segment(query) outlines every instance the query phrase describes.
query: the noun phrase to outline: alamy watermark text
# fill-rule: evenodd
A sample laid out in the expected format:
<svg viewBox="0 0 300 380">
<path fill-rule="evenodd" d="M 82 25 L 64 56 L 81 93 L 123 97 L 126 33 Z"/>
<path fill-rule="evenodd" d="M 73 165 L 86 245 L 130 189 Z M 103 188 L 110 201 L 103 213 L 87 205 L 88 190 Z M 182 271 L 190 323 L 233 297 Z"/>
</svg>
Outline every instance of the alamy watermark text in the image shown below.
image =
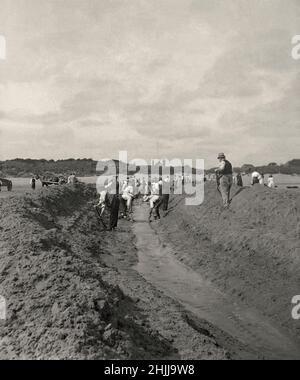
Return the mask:
<svg viewBox="0 0 300 380">
<path fill-rule="evenodd" d="M 292 54 L 291 54 L 293 59 L 296 60 L 300 60 L 300 35 L 295 35 L 292 39 L 292 43 L 293 47 L 292 50 Z"/>
<path fill-rule="evenodd" d="M 293 297 L 292 302 L 293 307 L 292 310 L 292 318 L 295 320 L 300 320 L 300 295 L 297 295 Z"/>
</svg>

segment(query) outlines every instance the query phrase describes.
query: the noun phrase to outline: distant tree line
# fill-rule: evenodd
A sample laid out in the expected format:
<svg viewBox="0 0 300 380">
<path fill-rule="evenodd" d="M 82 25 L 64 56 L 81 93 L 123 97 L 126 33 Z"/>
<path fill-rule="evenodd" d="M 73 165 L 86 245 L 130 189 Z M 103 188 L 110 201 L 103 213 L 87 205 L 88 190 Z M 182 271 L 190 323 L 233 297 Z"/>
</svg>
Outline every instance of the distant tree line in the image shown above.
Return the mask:
<svg viewBox="0 0 300 380">
<path fill-rule="evenodd" d="M 55 173 L 57 175 L 64 175 L 69 174 L 75 172 L 77 176 L 91 176 L 96 174 L 96 168 L 97 162 L 91 159 L 81 159 L 51 160 L 39 159 L 41 160 L 27 159 L 21 159 L 17 159 L 4 161 L 0 161 L 0 175 L 10 177 L 28 177 L 32 175 L 42 175 L 47 172 L 51 173 Z"/>
<path fill-rule="evenodd" d="M 42 175 L 46 173 L 52 173 L 56 175 L 67 175 L 75 172 L 77 176 L 92 176 L 96 175 L 97 161 L 90 159 L 67 159 L 63 160 L 25 159 L 16 158 L 18 159 L 4 161 L 0 161 L 0 177 L 28 177 L 34 175 Z M 286 174 L 300 174 L 300 159 L 294 159 L 284 164 L 279 165 L 274 162 L 264 166 L 255 166 L 251 164 L 246 164 L 241 167 L 234 167 L 235 172 L 249 173 L 255 169 L 255 168 L 262 173 L 271 174 L 275 174 L 279 173 Z M 214 168 L 206 171 L 208 173 L 214 173 Z M 119 163 L 115 161 L 118 167 Z M 171 174 L 174 170 L 172 167 Z"/>
<path fill-rule="evenodd" d="M 244 173 L 248 174 L 250 173 L 255 169 L 259 171 L 260 173 L 265 174 L 289 174 L 291 175 L 296 174 L 300 174 L 300 159 L 294 159 L 284 164 L 280 164 L 280 165 L 274 162 L 270 163 L 266 165 L 255 166 L 251 164 L 245 164 L 241 167 L 235 167 L 234 170 L 237 173 Z M 206 172 L 209 173 L 213 173 L 215 169 L 211 169 Z"/>
</svg>

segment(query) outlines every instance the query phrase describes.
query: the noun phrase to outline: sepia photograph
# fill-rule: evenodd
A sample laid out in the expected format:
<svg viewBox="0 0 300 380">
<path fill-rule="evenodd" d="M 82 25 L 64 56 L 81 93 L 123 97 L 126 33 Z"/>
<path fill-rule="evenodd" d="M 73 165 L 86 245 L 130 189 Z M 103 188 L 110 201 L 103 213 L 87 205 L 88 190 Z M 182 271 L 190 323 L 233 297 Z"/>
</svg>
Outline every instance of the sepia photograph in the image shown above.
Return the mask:
<svg viewBox="0 0 300 380">
<path fill-rule="evenodd" d="M 300 0 L 0 0 L 0 361 L 98 361 L 100 375 L 133 378 L 141 376 L 200 376 L 202 361 L 290 361 L 300 358 Z"/>
</svg>

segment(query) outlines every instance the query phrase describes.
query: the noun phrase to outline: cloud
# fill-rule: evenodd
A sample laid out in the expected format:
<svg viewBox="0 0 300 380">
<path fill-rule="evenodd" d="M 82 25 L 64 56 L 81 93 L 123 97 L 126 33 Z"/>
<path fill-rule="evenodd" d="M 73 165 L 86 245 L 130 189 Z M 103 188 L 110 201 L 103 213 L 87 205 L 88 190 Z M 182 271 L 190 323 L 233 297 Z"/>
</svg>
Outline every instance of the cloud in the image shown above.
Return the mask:
<svg viewBox="0 0 300 380">
<path fill-rule="evenodd" d="M 216 152 L 226 150 L 235 162 L 240 163 L 250 158 L 263 163 L 267 150 L 276 156 L 276 149 L 284 136 L 292 136 L 287 151 L 282 153 L 288 159 L 299 144 L 298 126 L 299 115 L 297 102 L 300 90 L 295 82 L 299 80 L 299 63 L 291 59 L 291 36 L 299 33 L 300 6 L 297 0 L 248 1 L 192 0 L 105 0 L 65 1 L 27 0 L 4 1 L 0 19 L 8 46 L 8 60 L 0 65 L 0 93 L 1 159 L 15 156 L 82 157 L 102 154 L 116 156 L 116 150 L 131 150 L 130 155 L 154 155 L 159 142 L 159 151 L 164 156 L 195 157 L 204 154 L 209 165 L 214 165 Z M 27 145 L 38 138 L 39 144 Z"/>
<path fill-rule="evenodd" d="M 271 141 L 275 138 L 279 139 L 286 138 L 292 138 L 299 139 L 300 127 L 300 110 L 299 106 L 300 82 L 300 70 L 294 77 L 290 87 L 286 91 L 283 97 L 273 102 L 261 105 L 253 109 L 249 113 L 240 115 L 240 117 L 235 120 L 235 123 L 239 123 L 243 128 L 244 134 L 257 136 L 261 139 L 271 139 Z"/>
</svg>

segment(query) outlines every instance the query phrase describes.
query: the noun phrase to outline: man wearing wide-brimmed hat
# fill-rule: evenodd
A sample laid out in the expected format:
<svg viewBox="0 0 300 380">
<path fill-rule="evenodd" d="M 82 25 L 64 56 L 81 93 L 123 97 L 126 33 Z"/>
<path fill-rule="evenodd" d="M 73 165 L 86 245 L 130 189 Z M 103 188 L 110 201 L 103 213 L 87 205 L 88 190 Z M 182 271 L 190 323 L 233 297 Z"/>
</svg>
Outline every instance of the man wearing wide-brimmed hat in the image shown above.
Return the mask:
<svg viewBox="0 0 300 380">
<path fill-rule="evenodd" d="M 223 204 L 225 208 L 229 207 L 230 201 L 230 193 L 233 182 L 233 171 L 232 164 L 227 160 L 225 154 L 223 153 L 218 154 L 219 166 L 216 170 L 216 174 L 219 180 L 220 185 L 219 186 L 223 201 Z"/>
</svg>

